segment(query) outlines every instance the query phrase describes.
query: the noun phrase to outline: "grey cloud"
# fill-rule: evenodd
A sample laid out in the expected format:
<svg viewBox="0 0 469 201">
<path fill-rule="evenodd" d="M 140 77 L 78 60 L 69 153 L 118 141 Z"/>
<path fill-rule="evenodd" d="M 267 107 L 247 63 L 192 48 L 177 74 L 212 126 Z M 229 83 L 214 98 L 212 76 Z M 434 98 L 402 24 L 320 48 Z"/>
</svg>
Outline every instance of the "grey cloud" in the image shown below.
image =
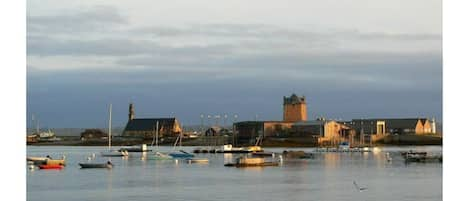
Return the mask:
<svg viewBox="0 0 469 201">
<path fill-rule="evenodd" d="M 320 39 L 336 38 L 351 39 L 374 40 L 441 40 L 441 34 L 420 34 L 398 33 L 387 33 L 373 32 L 369 33 L 356 30 L 330 30 L 314 31 L 295 29 L 288 29 L 276 26 L 263 24 L 202 24 L 200 25 L 190 25 L 182 27 L 167 27 L 159 26 L 137 28 L 129 30 L 131 33 L 140 34 L 147 34 L 165 37 L 193 36 L 216 37 L 222 37 L 269 38 L 288 38 L 289 40 Z"/>
<path fill-rule="evenodd" d="M 109 30 L 110 27 L 117 25 L 121 25 L 126 23 L 126 18 L 119 13 L 114 7 L 104 6 L 96 6 L 83 11 L 82 10 L 70 13 L 64 13 L 55 15 L 37 16 L 27 15 L 27 34 L 50 34 L 67 33 L 72 34 L 86 32 Z"/>
<path fill-rule="evenodd" d="M 178 58 L 169 58 L 172 56 L 176 57 L 185 56 L 195 57 L 225 54 L 229 53 L 232 46 L 230 45 L 219 44 L 211 45 L 188 45 L 181 47 L 176 47 L 164 45 L 154 41 L 149 40 L 115 39 L 96 39 L 92 40 L 68 39 L 57 39 L 41 36 L 32 36 L 27 38 L 27 51 L 28 55 L 52 56 L 63 55 L 73 55 L 78 56 L 97 55 L 120 56 L 145 55 L 151 55 L 151 57 L 161 57 L 174 60 Z"/>
</svg>

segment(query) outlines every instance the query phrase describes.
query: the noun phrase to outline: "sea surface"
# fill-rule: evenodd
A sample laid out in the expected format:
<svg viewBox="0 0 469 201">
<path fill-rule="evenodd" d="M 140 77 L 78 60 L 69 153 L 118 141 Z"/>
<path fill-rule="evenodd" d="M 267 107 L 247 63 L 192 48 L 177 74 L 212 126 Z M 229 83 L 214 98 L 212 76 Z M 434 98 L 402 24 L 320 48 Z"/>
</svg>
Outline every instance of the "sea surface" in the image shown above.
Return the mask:
<svg viewBox="0 0 469 201">
<path fill-rule="evenodd" d="M 27 176 L 27 201 L 93 201 L 104 200 L 111 201 L 182 200 L 227 201 L 262 201 L 266 200 L 281 201 L 311 200 L 324 201 L 366 200 L 373 201 L 393 201 L 442 200 L 442 163 L 405 163 L 399 152 L 411 150 L 426 151 L 432 154 L 442 154 L 442 146 L 408 146 L 373 148 L 371 153 L 315 153 L 313 159 L 285 159 L 278 167 L 253 167 L 245 168 L 225 167 L 224 163 L 230 162 L 242 154 L 196 154 L 196 156 L 210 159 L 209 164 L 189 164 L 183 160 L 171 161 L 145 160 L 141 153 L 130 153 L 130 157 L 120 158 L 109 158 L 115 165 L 113 169 L 80 169 L 78 162 L 89 162 L 88 157 L 95 153 L 96 157 L 92 162 L 106 162 L 108 158 L 101 157 L 99 153 L 108 147 L 46 146 L 27 146 L 27 156 L 44 156 L 49 155 L 54 158 L 66 157 L 66 167 L 61 170 L 51 170 L 29 169 L 25 161 L 25 169 Z M 281 152 L 285 150 L 294 150 L 313 151 L 315 148 L 265 148 L 266 151 Z M 159 147 L 159 152 L 171 152 L 174 147 Z M 190 153 L 196 147 L 181 147 Z M 388 151 L 392 159 L 390 162 L 385 158 Z M 361 191 L 356 188 L 354 180 L 360 188 L 367 188 Z"/>
</svg>

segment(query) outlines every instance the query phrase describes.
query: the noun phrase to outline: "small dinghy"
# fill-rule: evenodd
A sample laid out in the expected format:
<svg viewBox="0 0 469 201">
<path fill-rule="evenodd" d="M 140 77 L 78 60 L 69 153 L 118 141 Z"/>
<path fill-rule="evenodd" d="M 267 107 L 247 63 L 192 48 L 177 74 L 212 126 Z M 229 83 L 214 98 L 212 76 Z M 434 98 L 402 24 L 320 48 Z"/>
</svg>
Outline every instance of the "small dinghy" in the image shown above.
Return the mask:
<svg viewBox="0 0 469 201">
<path fill-rule="evenodd" d="M 80 167 L 83 168 L 106 168 L 110 169 L 114 166 L 113 165 L 112 163 L 108 161 L 107 163 L 79 163 Z"/>
<path fill-rule="evenodd" d="M 65 166 L 62 165 L 54 164 L 46 164 L 42 165 L 37 166 L 41 169 L 61 169 Z"/>
</svg>

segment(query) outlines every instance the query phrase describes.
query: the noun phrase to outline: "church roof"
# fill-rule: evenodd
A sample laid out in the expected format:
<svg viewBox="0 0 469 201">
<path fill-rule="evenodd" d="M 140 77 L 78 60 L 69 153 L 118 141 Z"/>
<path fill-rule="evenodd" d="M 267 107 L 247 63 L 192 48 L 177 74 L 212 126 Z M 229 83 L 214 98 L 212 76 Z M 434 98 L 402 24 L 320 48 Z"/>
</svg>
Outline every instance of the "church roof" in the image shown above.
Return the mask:
<svg viewBox="0 0 469 201">
<path fill-rule="evenodd" d="M 128 122 L 125 128 L 125 131 L 142 131 L 155 130 L 155 128 L 158 121 L 158 123 L 160 128 L 163 127 L 173 127 L 177 119 L 173 118 L 140 118 L 138 119 L 133 119 L 129 121 Z"/>
</svg>

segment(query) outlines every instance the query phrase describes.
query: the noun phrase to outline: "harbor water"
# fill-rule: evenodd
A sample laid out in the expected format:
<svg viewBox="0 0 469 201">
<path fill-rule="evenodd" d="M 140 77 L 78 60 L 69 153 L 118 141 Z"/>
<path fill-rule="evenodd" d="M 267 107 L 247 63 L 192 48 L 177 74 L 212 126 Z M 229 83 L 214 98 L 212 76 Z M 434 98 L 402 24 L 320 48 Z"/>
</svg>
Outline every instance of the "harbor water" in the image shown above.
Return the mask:
<svg viewBox="0 0 469 201">
<path fill-rule="evenodd" d="M 129 157 L 117 158 L 105 158 L 100 156 L 99 152 L 107 150 L 107 147 L 47 146 L 27 146 L 27 155 L 44 157 L 48 155 L 54 158 L 59 158 L 65 155 L 67 164 L 63 170 L 50 170 L 30 169 L 25 165 L 27 177 L 27 201 L 94 201 L 98 200 L 119 201 L 136 200 L 140 201 L 171 200 L 192 200 L 217 201 L 240 200 L 258 201 L 271 200 L 275 201 L 298 200 L 337 201 L 350 200 L 391 201 L 442 200 L 442 163 L 405 163 L 399 152 L 412 150 L 417 151 L 425 151 L 431 154 L 442 154 L 442 146 L 408 146 L 373 148 L 371 152 L 363 153 L 314 153 L 312 159 L 283 159 L 279 166 L 269 167 L 248 167 L 244 168 L 224 167 L 225 163 L 232 162 L 235 158 L 245 154 L 196 154 L 196 157 L 209 158 L 209 164 L 188 163 L 183 160 L 145 160 L 145 153 L 130 153 Z M 80 169 L 78 162 L 105 162 L 109 159 L 116 165 L 111 169 Z M 311 153 L 315 148 L 265 148 L 265 150 L 280 153 L 285 150 L 302 150 Z M 159 152 L 171 152 L 174 147 L 159 147 Z M 196 147 L 181 147 L 190 153 Z M 88 160 L 94 152 L 96 158 Z M 387 153 L 393 159 L 388 161 Z"/>
</svg>

